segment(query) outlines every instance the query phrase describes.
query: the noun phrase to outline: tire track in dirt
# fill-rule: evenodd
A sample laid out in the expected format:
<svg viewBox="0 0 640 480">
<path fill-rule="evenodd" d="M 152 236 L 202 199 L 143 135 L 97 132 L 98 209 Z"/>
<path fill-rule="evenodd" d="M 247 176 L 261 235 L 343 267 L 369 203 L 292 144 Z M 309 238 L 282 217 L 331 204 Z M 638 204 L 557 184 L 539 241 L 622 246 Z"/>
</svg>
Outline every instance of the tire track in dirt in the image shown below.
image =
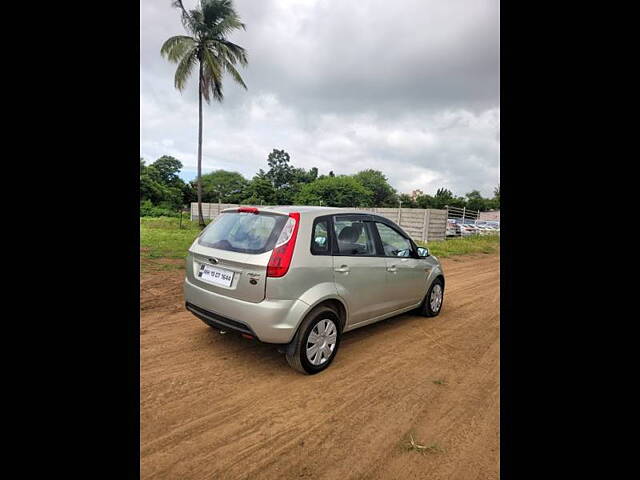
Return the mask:
<svg viewBox="0 0 640 480">
<path fill-rule="evenodd" d="M 141 302 L 155 300 L 141 315 L 141 478 L 327 478 L 499 478 L 499 257 L 494 254 L 443 260 L 447 281 L 443 311 L 437 318 L 427 318 L 406 314 L 345 334 L 338 357 L 328 370 L 316 376 L 303 376 L 290 369 L 275 347 L 253 343 L 232 335 L 221 336 L 184 310 L 181 298 L 183 271 L 154 272 L 161 279 L 141 277 Z M 437 443 L 444 451 L 425 455 L 404 448 L 409 431 L 421 444 Z M 434 380 L 445 378 L 447 385 L 435 385 Z"/>
</svg>

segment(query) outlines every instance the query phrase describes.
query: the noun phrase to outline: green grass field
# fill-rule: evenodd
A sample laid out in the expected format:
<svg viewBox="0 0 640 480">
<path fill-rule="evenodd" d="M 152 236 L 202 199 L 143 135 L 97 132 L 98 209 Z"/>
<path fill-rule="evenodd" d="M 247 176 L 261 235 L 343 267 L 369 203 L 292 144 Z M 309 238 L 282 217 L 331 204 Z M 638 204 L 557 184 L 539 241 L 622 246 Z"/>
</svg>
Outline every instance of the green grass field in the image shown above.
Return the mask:
<svg viewBox="0 0 640 480">
<path fill-rule="evenodd" d="M 432 254 L 440 258 L 445 258 L 459 255 L 474 254 L 480 253 L 485 254 L 498 253 L 500 246 L 500 235 L 474 236 L 462 238 L 460 237 L 450 239 L 443 241 L 429 242 L 425 244 L 421 242 L 416 242 L 421 246 L 426 246 Z"/>
<path fill-rule="evenodd" d="M 182 228 L 180 228 L 180 219 L 168 217 L 141 217 L 140 222 L 140 258 L 148 260 L 147 264 L 155 259 L 184 259 L 191 244 L 200 231 L 197 222 L 192 222 L 187 218 L 182 218 Z M 500 238 L 498 234 L 493 236 L 476 236 L 464 238 L 458 238 L 425 244 L 418 242 L 422 246 L 426 246 L 433 255 L 443 258 L 460 255 L 479 253 L 487 254 L 499 252 Z M 183 268 L 182 262 L 165 265 L 163 269 L 172 268 Z"/>
<path fill-rule="evenodd" d="M 191 222 L 188 217 L 182 219 L 182 228 L 180 228 L 180 219 L 169 217 L 140 217 L 140 253 L 142 258 L 161 258 L 180 259 L 185 258 L 188 249 L 200 231 L 197 222 Z"/>
</svg>

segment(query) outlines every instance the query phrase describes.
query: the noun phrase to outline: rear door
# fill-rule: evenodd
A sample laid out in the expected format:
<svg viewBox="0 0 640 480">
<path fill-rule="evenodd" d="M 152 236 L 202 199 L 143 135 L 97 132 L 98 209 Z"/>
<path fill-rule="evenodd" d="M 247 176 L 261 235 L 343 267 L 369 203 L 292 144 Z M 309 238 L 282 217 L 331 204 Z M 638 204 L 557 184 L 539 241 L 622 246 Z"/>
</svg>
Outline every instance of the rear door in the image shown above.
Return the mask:
<svg viewBox="0 0 640 480">
<path fill-rule="evenodd" d="M 254 303 L 262 301 L 265 297 L 266 273 L 267 266 L 277 239 L 289 216 L 263 212 L 258 213 L 233 211 L 221 213 L 202 233 L 196 240 L 190 249 L 190 260 L 187 266 L 187 276 L 190 282 L 206 290 L 222 295 Z"/>
<path fill-rule="evenodd" d="M 394 299 L 394 310 L 413 305 L 421 301 L 425 294 L 426 280 L 431 267 L 425 260 L 413 257 L 413 249 L 410 239 L 389 224 L 378 222 L 374 223 L 384 252 L 386 265 L 386 277 L 389 293 Z"/>
<path fill-rule="evenodd" d="M 348 326 L 376 317 L 388 311 L 391 300 L 386 289 L 386 266 L 385 259 L 377 255 L 375 244 L 375 238 L 372 225 L 365 215 L 339 215 L 333 217 L 332 255 L 334 271 L 334 278 L 337 290 L 347 303 L 349 310 Z"/>
</svg>

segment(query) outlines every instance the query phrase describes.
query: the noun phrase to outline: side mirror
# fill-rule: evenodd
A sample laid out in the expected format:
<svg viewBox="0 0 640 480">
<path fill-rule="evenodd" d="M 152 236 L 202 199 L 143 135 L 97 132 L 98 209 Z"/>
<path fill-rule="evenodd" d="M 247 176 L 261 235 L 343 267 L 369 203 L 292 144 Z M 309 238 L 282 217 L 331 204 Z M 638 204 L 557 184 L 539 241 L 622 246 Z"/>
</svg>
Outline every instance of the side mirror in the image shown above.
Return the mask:
<svg viewBox="0 0 640 480">
<path fill-rule="evenodd" d="M 424 258 L 429 256 L 430 255 L 428 249 L 423 247 L 418 247 L 417 251 L 420 258 Z"/>
</svg>

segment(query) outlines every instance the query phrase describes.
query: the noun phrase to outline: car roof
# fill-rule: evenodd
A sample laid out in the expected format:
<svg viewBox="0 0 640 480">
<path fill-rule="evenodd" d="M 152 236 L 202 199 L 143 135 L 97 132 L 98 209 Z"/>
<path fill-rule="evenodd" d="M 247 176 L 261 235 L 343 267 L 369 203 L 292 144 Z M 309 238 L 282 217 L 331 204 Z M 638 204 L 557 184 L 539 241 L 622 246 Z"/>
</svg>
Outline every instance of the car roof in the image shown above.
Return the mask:
<svg viewBox="0 0 640 480">
<path fill-rule="evenodd" d="M 323 207 L 324 206 L 306 206 L 285 205 L 281 206 L 256 206 L 258 211 L 272 213 L 287 214 L 295 212 L 298 212 L 305 216 L 309 216 L 313 217 L 334 214 L 354 214 L 375 215 L 374 213 L 366 210 L 360 210 L 353 208 Z M 238 207 L 234 207 L 223 210 L 223 212 L 234 212 Z"/>
</svg>

